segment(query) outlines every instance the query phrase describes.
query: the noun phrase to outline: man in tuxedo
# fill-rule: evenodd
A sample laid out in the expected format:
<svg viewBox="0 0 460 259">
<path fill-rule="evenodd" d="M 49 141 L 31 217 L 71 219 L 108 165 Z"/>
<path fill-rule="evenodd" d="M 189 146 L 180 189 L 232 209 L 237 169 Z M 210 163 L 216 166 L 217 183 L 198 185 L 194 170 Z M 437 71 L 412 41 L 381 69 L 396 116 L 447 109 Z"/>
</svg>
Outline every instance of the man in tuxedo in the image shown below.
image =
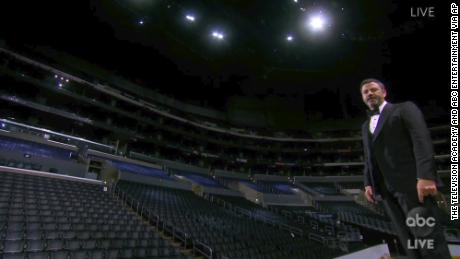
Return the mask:
<svg viewBox="0 0 460 259">
<path fill-rule="evenodd" d="M 440 211 L 433 196 L 437 194 L 438 179 L 435 166 L 433 148 L 429 132 L 421 112 L 413 102 L 394 104 L 385 101 L 387 93 L 386 88 L 383 83 L 376 79 L 366 79 L 361 82 L 360 88 L 363 101 L 369 108 L 369 119 L 362 125 L 362 130 L 364 153 L 364 177 L 365 195 L 368 201 L 372 203 L 382 202 L 386 212 L 391 219 L 400 241 L 406 253 L 409 258 L 434 258 L 438 259 L 451 258 L 440 222 Z M 435 222 L 434 226 L 423 235 L 408 226 L 408 218 L 414 216 L 414 211 L 419 211 L 423 209 L 423 216 Z M 434 247 L 414 248 L 417 239 L 422 240 L 433 240 Z"/>
</svg>

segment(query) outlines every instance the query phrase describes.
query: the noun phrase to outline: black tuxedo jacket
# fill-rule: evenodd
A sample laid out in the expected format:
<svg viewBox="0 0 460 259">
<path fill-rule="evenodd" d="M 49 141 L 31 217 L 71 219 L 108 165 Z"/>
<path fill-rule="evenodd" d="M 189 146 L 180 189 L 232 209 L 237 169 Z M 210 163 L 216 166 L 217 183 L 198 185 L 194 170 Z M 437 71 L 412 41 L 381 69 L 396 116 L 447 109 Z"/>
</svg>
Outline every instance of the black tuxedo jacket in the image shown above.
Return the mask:
<svg viewBox="0 0 460 259">
<path fill-rule="evenodd" d="M 364 153 L 364 182 L 365 186 L 373 186 L 375 193 L 379 193 L 378 181 L 382 181 L 390 192 L 411 193 L 416 193 L 416 188 L 417 178 L 435 180 L 439 184 L 436 172 L 433 148 L 430 134 L 421 112 L 413 102 L 405 102 L 404 103 L 396 104 L 387 103 L 380 115 L 377 127 L 372 135 L 369 130 L 369 118 L 362 126 L 362 130 Z"/>
</svg>

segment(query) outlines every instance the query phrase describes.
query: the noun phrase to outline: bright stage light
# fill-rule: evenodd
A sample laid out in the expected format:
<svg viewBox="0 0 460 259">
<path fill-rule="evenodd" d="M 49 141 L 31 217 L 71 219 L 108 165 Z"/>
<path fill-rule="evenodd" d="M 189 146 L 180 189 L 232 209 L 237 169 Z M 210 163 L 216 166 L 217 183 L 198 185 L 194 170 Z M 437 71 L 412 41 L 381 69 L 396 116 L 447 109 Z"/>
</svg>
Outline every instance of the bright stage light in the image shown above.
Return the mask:
<svg viewBox="0 0 460 259">
<path fill-rule="evenodd" d="M 323 29 L 325 25 L 325 18 L 319 15 L 317 15 L 310 18 L 309 23 L 310 26 L 314 31 L 318 31 Z"/>
<path fill-rule="evenodd" d="M 221 33 L 216 31 L 215 30 L 212 34 L 213 37 L 217 39 L 222 40 L 224 37 L 223 33 Z"/>
<path fill-rule="evenodd" d="M 194 22 L 195 21 L 195 17 L 192 15 L 186 15 L 186 19 L 190 22 Z"/>
</svg>

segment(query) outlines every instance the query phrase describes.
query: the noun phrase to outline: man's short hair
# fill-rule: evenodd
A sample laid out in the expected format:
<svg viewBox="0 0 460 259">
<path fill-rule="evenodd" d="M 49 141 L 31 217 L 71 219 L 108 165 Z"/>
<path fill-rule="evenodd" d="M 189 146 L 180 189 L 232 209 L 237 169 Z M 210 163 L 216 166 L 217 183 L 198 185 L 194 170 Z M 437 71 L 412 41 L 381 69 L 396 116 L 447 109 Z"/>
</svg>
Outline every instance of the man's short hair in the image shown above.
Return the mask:
<svg viewBox="0 0 460 259">
<path fill-rule="evenodd" d="M 360 84 L 360 90 L 362 90 L 362 87 L 367 84 L 370 83 L 375 83 L 382 89 L 386 91 L 386 87 L 385 86 L 380 80 L 373 78 L 366 78 L 368 79 L 364 79 Z"/>
</svg>

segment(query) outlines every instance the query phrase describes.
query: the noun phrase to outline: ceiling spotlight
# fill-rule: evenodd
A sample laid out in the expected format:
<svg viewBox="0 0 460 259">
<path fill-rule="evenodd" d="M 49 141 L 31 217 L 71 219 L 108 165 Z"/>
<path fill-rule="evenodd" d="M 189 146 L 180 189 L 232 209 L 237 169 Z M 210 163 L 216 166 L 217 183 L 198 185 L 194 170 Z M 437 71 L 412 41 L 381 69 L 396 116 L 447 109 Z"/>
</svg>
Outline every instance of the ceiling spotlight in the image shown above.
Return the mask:
<svg viewBox="0 0 460 259">
<path fill-rule="evenodd" d="M 323 16 L 318 15 L 310 18 L 309 23 L 310 26 L 313 30 L 318 31 L 323 29 L 325 25 L 325 20 Z"/>
<path fill-rule="evenodd" d="M 288 41 L 292 41 L 293 40 L 293 36 L 289 35 L 286 37 L 287 42 Z"/>
<path fill-rule="evenodd" d="M 212 34 L 213 37 L 217 39 L 222 40 L 224 37 L 225 36 L 221 33 L 216 31 L 215 30 Z"/>
<path fill-rule="evenodd" d="M 143 20 L 139 20 L 138 24 L 139 22 L 139 25 L 143 25 L 144 23 L 144 21 Z"/>
<path fill-rule="evenodd" d="M 297 0 L 292 0 L 296 3 L 299 1 Z"/>
<path fill-rule="evenodd" d="M 195 17 L 192 15 L 186 15 L 186 19 L 190 22 L 194 22 L 195 21 Z"/>
</svg>

